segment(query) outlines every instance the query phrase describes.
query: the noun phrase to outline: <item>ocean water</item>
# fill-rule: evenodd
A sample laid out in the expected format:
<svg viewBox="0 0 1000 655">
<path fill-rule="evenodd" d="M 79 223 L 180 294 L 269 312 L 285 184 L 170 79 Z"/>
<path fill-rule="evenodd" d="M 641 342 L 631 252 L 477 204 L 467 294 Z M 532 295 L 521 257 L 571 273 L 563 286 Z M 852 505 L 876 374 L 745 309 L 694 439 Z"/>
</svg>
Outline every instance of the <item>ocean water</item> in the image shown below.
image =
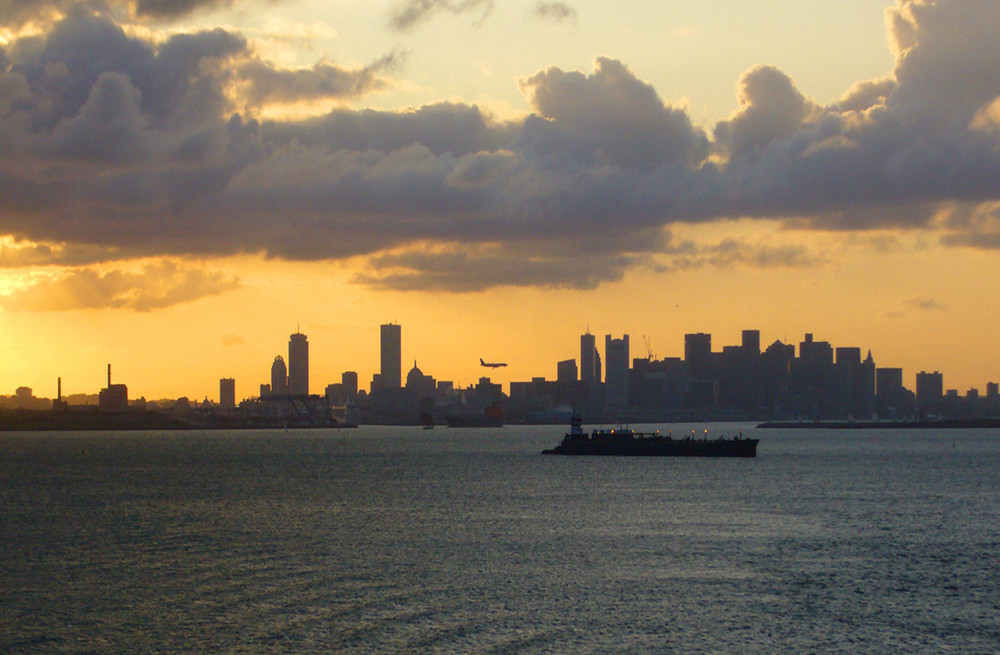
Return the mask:
<svg viewBox="0 0 1000 655">
<path fill-rule="evenodd" d="M 409 653 L 1000 653 L 1000 431 L 768 431 L 743 428 L 761 440 L 756 460 L 541 457 L 538 452 L 561 439 L 563 427 L 472 429 L 361 428 L 347 431 L 0 434 L 0 653 L 266 652 Z M 710 434 L 735 432 L 734 426 L 710 426 Z"/>
</svg>

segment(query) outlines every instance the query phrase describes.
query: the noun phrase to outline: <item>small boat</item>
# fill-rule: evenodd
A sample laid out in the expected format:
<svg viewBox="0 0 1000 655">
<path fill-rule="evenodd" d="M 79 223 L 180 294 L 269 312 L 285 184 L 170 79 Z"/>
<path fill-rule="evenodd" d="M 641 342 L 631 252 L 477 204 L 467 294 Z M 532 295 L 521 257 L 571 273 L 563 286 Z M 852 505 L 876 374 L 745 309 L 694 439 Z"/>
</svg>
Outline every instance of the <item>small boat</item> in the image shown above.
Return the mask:
<svg viewBox="0 0 1000 655">
<path fill-rule="evenodd" d="M 571 420 L 570 431 L 556 447 L 541 452 L 547 455 L 613 456 L 672 456 L 695 457 L 755 457 L 759 439 L 744 438 L 741 431 L 736 437 L 714 439 L 689 437 L 677 438 L 657 432 L 649 433 L 636 432 L 628 428 L 610 429 L 595 429 L 589 435 L 582 429 L 582 419 L 575 414 Z"/>
</svg>

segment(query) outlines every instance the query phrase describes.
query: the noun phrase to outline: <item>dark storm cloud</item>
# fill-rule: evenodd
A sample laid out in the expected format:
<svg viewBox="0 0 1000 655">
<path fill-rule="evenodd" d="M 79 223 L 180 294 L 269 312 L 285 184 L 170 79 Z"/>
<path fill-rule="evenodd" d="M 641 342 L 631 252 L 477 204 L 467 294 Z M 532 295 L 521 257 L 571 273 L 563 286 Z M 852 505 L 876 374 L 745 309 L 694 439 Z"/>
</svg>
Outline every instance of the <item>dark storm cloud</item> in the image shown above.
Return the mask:
<svg viewBox="0 0 1000 655">
<path fill-rule="evenodd" d="M 481 13 L 481 18 L 485 19 L 493 9 L 493 0 L 400 0 L 389 12 L 388 22 L 390 27 L 399 31 L 406 31 L 442 12 L 457 15 L 472 12 Z"/>
<path fill-rule="evenodd" d="M 20 268 L 36 266 L 65 266 L 78 267 L 124 257 L 126 253 L 118 252 L 105 248 L 67 244 L 13 242 L 15 243 L 0 243 L 0 268 Z"/>
<path fill-rule="evenodd" d="M 213 9 L 227 7 L 233 4 L 233 0 L 135 0 L 134 5 L 134 10 L 137 15 L 162 19 L 167 18 L 176 18 L 201 9 Z"/>
<path fill-rule="evenodd" d="M 57 19 L 62 14 L 74 9 L 85 8 L 99 11 L 109 8 L 122 8 L 137 19 L 146 19 L 154 21 L 170 21 L 198 11 L 228 8 L 239 3 L 240 0 L 0 0 L 0 26 L 18 28 L 30 22 L 45 23 Z M 276 2 L 281 0 L 270 0 Z"/>
<path fill-rule="evenodd" d="M 672 255 L 668 268 L 698 268 L 709 265 L 721 268 L 743 267 L 758 268 L 809 268 L 822 262 L 823 258 L 800 245 L 781 244 L 775 245 L 751 243 L 744 239 L 726 238 L 715 244 L 690 244 L 687 248 L 670 250 Z"/>
<path fill-rule="evenodd" d="M 578 15 L 576 9 L 565 3 L 561 2 L 537 2 L 534 9 L 534 13 L 537 17 L 558 22 L 567 21 L 575 21 Z"/>
<path fill-rule="evenodd" d="M 636 257 L 628 255 L 609 255 L 569 260 L 551 257 L 524 257 L 522 253 L 500 252 L 467 252 L 431 253 L 415 251 L 400 255 L 377 256 L 371 260 L 371 271 L 356 274 L 352 281 L 377 288 L 400 291 L 425 290 L 456 292 L 476 292 L 495 286 L 498 278 L 505 280 L 504 284 L 512 286 L 552 288 L 593 289 L 603 283 L 621 279 L 626 271 L 636 265 Z"/>
<path fill-rule="evenodd" d="M 176 35 L 157 45 L 130 36 L 108 16 L 74 10 L 42 36 L 22 39 L 4 47 L 0 79 L 0 230 L 22 244 L 47 244 L 37 250 L 8 250 L 6 262 L 61 263 L 76 255 L 114 260 L 175 255 L 208 257 L 248 252 L 295 260 L 363 258 L 367 266 L 355 281 L 379 287 L 472 290 L 503 284 L 589 288 L 643 266 L 810 266 L 824 256 L 794 246 L 727 240 L 714 244 L 674 244 L 667 229 L 673 224 L 759 217 L 804 229 L 852 231 L 934 228 L 948 245 L 1000 246 L 1000 225 L 992 209 L 1000 200 L 1000 51 L 993 34 L 1000 25 L 1000 3 L 902 0 L 888 13 L 896 66 L 890 77 L 857 83 L 832 105 L 823 107 L 804 95 L 790 76 L 771 66 L 752 67 L 737 80 L 737 110 L 707 133 L 619 60 L 600 57 L 590 73 L 547 68 L 520 82 L 533 111 L 523 119 L 499 121 L 473 105 L 442 103 L 399 112 L 337 108 L 315 119 L 258 121 L 240 112 L 278 102 L 355 97 L 387 84 L 381 74 L 397 61 L 395 54 L 360 70 L 325 64 L 290 72 L 258 57 L 243 35 L 221 30 Z M 427 2 L 398 5 L 403 27 L 437 11 L 487 11 L 489 3 Z"/>
</svg>

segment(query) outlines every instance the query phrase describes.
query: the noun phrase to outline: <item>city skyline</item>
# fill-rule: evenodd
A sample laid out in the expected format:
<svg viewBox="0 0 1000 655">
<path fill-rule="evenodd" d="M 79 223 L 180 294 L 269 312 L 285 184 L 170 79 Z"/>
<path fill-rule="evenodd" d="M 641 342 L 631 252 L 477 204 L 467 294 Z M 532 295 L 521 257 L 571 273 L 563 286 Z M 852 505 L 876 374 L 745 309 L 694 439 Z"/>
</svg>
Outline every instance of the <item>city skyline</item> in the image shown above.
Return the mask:
<svg viewBox="0 0 1000 655">
<path fill-rule="evenodd" d="M 579 334 L 632 335 L 631 350 L 677 355 L 685 333 L 710 333 L 732 344 L 748 324 L 781 341 L 812 332 L 833 343 L 865 344 L 879 361 L 910 371 L 941 370 L 952 389 L 980 388 L 1000 372 L 1000 306 L 988 300 L 1000 280 L 1000 102 L 1000 4 L 990 0 L 807 0 L 799 3 L 635 2 L 618 8 L 591 0 L 349 3 L 312 0 L 196 0 L 188 3 L 45 1 L 5 4 L 0 11 L 0 334 L 4 349 L 0 391 L 27 386 L 51 396 L 58 376 L 67 394 L 101 388 L 108 361 L 133 393 L 149 398 L 216 397 L 221 377 L 237 379 L 237 395 L 265 382 L 258 365 L 281 353 L 288 377 L 301 380 L 288 353 L 272 344 L 298 322 L 309 337 L 311 392 L 355 369 L 366 386 L 379 355 L 378 325 L 407 325 L 399 357 L 462 385 L 476 380 L 479 360 L 510 364 L 490 375 L 504 384 L 538 373 L 554 378 L 556 362 L 579 358 Z"/>
<path fill-rule="evenodd" d="M 618 337 L 605 334 L 603 358 L 589 327 L 578 336 L 579 350 L 576 358 L 568 360 L 551 359 L 549 367 L 555 374 L 527 371 L 501 382 L 492 378 L 498 369 L 483 370 L 483 363 L 478 364 L 479 376 L 466 381 L 427 375 L 427 379 L 442 381 L 451 389 L 462 390 L 484 380 L 500 385 L 508 395 L 512 384 L 523 385 L 536 381 L 561 382 L 567 381 L 594 382 L 606 390 L 604 402 L 608 408 L 624 409 L 631 405 L 629 382 L 635 361 L 669 365 L 673 362 L 684 362 L 685 377 L 695 380 L 718 376 L 721 358 L 735 349 L 761 357 L 776 346 L 787 350 L 792 359 L 829 359 L 829 364 L 869 365 L 873 376 L 871 394 L 877 390 L 906 389 L 920 399 L 921 387 L 935 389 L 930 398 L 939 398 L 945 395 L 980 397 L 996 389 L 998 376 L 961 389 L 951 384 L 946 372 L 930 367 L 907 371 L 891 364 L 876 363 L 870 348 L 841 345 L 815 337 L 811 332 L 804 333 L 801 341 L 777 339 L 761 341 L 760 329 L 742 328 L 739 342 L 713 349 L 711 332 L 685 333 L 678 352 L 654 355 L 649 337 L 642 334 L 644 352 L 631 352 L 628 332 Z M 269 371 L 263 370 L 259 381 L 249 380 L 242 392 L 235 378 L 225 376 L 216 380 L 216 395 L 204 394 L 205 401 L 222 404 L 275 395 L 308 396 L 312 387 L 318 388 L 310 395 L 321 396 L 333 386 L 346 387 L 348 397 L 361 391 L 367 394 L 402 389 L 404 376 L 401 359 L 402 324 L 391 323 L 379 325 L 379 358 L 368 366 L 372 372 L 368 383 L 357 370 L 343 370 L 330 380 L 312 381 L 309 377 L 308 336 L 299 329 L 288 337 L 288 359 L 295 362 L 299 376 L 291 375 L 282 355 L 275 355 Z M 129 400 L 172 400 L 179 397 L 156 397 L 127 390 L 128 382 L 111 385 L 111 367 L 106 366 L 107 386 L 93 390 L 70 390 L 64 393 L 62 377 L 57 377 L 57 398 L 105 395 L 112 389 Z M 46 398 L 27 385 L 16 385 L 18 397 L 28 388 L 31 392 L 30 401 Z M 594 376 L 583 374 L 589 353 L 596 368 Z M 399 372 L 399 385 L 391 377 L 397 368 Z M 389 384 L 385 383 L 387 370 L 391 376 Z M 877 384 L 874 375 L 876 370 L 880 373 Z M 412 370 L 419 370 L 415 359 Z M 434 372 L 433 362 L 426 369 Z M 602 361 L 608 362 L 607 368 L 602 368 Z M 202 396 L 192 395 L 192 401 Z"/>
</svg>

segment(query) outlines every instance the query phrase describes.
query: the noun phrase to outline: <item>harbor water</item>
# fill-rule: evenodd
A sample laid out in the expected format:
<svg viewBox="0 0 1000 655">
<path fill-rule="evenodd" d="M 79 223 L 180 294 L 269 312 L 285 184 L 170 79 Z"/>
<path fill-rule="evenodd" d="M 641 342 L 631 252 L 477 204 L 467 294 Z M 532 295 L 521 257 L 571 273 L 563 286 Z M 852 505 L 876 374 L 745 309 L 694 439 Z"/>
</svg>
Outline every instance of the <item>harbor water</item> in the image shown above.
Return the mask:
<svg viewBox="0 0 1000 655">
<path fill-rule="evenodd" d="M 0 434 L 0 653 L 150 652 L 523 653 L 1000 653 L 1000 430 L 754 430 L 751 426 L 711 425 L 709 435 L 744 433 L 761 439 L 756 459 L 618 458 L 542 457 L 539 452 L 562 438 L 563 426 L 487 429 L 359 428 L 355 430 Z"/>
</svg>

